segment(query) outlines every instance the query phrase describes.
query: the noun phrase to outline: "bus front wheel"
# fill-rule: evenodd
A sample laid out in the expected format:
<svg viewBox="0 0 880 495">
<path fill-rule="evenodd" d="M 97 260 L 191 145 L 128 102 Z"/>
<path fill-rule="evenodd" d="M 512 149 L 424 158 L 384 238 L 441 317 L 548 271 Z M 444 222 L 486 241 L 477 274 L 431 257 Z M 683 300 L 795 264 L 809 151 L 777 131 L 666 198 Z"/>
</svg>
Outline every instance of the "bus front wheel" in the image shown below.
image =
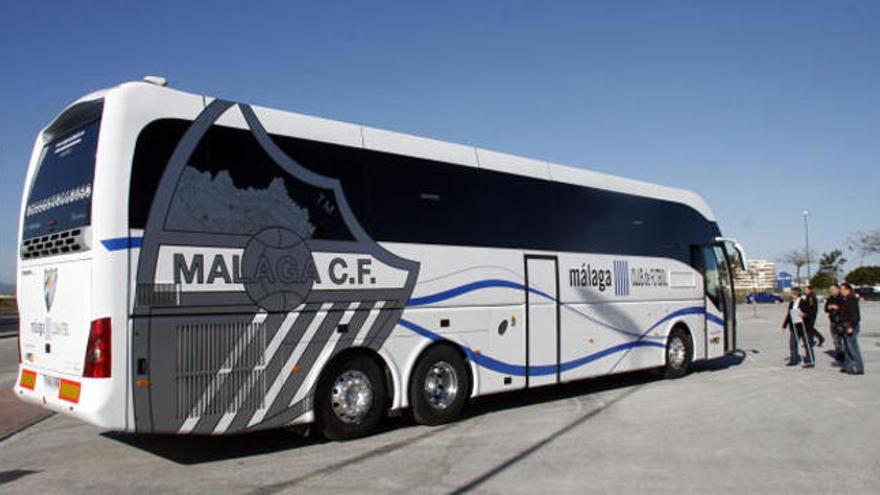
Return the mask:
<svg viewBox="0 0 880 495">
<path fill-rule="evenodd" d="M 383 371 L 374 360 L 362 355 L 353 355 L 338 360 L 323 374 L 316 391 L 315 411 L 321 433 L 330 440 L 344 440 L 360 437 L 370 433 L 384 417 L 386 400 L 386 390 Z"/>
<path fill-rule="evenodd" d="M 687 331 L 680 327 L 676 327 L 671 332 L 668 339 L 666 349 L 666 362 L 663 375 L 667 378 L 678 378 L 683 376 L 688 372 L 693 356 L 693 348 Z"/>
<path fill-rule="evenodd" d="M 425 425 L 437 425 L 449 422 L 457 418 L 465 405 L 470 389 L 470 382 L 466 364 L 460 353 L 448 345 L 438 345 L 427 350 L 415 366 L 409 389 L 409 396 L 413 417 L 417 423 Z"/>
</svg>

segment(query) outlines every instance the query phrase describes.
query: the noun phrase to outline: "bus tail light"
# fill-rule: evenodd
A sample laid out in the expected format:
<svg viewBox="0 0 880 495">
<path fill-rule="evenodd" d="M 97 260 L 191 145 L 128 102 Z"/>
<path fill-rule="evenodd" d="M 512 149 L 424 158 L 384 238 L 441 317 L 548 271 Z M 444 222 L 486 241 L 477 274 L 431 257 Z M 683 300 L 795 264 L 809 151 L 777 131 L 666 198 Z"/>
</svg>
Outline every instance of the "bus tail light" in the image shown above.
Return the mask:
<svg viewBox="0 0 880 495">
<path fill-rule="evenodd" d="M 86 351 L 84 370 L 83 376 L 89 378 L 109 378 L 111 375 L 111 318 L 104 318 L 92 321 Z"/>
</svg>

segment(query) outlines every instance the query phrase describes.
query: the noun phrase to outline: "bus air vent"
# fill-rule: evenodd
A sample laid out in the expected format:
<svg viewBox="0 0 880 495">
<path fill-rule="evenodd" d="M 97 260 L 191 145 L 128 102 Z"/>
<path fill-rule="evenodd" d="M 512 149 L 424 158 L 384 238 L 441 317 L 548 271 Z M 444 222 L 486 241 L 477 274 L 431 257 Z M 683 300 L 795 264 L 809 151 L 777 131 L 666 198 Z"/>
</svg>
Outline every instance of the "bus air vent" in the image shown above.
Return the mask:
<svg viewBox="0 0 880 495">
<path fill-rule="evenodd" d="M 88 228 L 76 228 L 70 230 L 49 234 L 42 236 L 26 239 L 22 242 L 20 252 L 21 258 L 26 260 L 58 255 L 87 251 L 90 247 L 87 241 Z"/>
<path fill-rule="evenodd" d="M 177 326 L 177 361 L 176 370 L 177 392 L 177 418 L 186 418 L 219 415 L 230 412 L 253 410 L 263 407 L 266 390 L 264 372 L 265 364 L 266 334 L 264 323 L 241 322 L 190 324 Z"/>
</svg>

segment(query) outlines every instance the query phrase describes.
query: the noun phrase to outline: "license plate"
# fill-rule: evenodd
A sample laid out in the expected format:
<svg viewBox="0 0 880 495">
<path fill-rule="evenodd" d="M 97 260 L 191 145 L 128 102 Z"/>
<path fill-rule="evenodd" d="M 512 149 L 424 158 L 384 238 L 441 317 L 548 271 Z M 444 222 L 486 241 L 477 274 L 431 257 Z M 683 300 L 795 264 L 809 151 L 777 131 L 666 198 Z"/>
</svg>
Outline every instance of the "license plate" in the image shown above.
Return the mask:
<svg viewBox="0 0 880 495">
<path fill-rule="evenodd" d="M 54 392 L 58 390 L 60 383 L 60 378 L 44 375 L 44 386 L 48 392 Z"/>
</svg>

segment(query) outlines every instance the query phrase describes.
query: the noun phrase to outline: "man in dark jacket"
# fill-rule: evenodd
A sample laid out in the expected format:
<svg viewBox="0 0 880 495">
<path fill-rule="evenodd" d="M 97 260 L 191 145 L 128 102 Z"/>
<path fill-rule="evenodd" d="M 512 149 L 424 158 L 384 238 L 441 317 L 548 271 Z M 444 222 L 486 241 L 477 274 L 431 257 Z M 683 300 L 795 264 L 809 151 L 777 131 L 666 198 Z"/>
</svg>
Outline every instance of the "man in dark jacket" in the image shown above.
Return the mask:
<svg viewBox="0 0 880 495">
<path fill-rule="evenodd" d="M 839 317 L 844 332 L 844 349 L 845 353 L 843 366 L 840 371 L 852 374 L 864 374 L 864 366 L 858 342 L 858 337 L 860 326 L 860 312 L 858 299 L 854 293 L 852 287 L 847 282 L 842 285 L 842 293 L 844 298 Z"/>
<path fill-rule="evenodd" d="M 822 347 L 826 339 L 819 333 L 815 327 L 815 322 L 817 318 L 818 310 L 818 301 L 811 285 L 805 288 L 805 292 L 804 298 L 807 305 L 807 314 L 805 318 L 805 326 L 809 334 L 811 340 L 814 344 L 818 340 L 818 346 Z"/>
<path fill-rule="evenodd" d="M 839 312 L 843 304 L 843 297 L 840 292 L 840 287 L 837 283 L 830 287 L 830 296 L 825 300 L 824 310 L 829 319 L 829 331 L 834 343 L 835 357 L 835 361 L 843 362 L 844 352 L 843 333 L 841 330 Z"/>
<path fill-rule="evenodd" d="M 815 362 L 813 351 L 813 344 L 805 325 L 805 319 L 808 315 L 805 301 L 801 296 L 801 292 L 799 288 L 792 288 L 792 299 L 789 304 L 785 319 L 781 327 L 789 330 L 789 340 L 790 356 L 787 366 L 794 366 L 800 363 L 800 356 L 798 350 L 798 339 L 803 342 L 805 352 L 803 368 L 812 368 Z"/>
</svg>

